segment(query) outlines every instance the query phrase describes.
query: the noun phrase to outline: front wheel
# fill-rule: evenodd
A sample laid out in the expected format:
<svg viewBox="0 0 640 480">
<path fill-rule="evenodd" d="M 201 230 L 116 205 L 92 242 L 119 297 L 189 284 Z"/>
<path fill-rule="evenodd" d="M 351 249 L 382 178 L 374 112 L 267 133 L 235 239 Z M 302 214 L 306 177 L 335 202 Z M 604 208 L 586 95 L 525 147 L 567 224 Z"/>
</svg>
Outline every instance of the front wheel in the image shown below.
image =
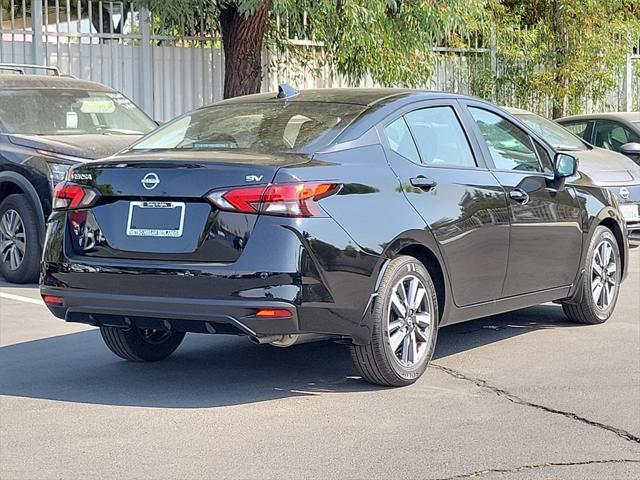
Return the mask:
<svg viewBox="0 0 640 480">
<path fill-rule="evenodd" d="M 15 283 L 28 283 L 37 281 L 42 253 L 40 242 L 38 224 L 39 220 L 35 210 L 25 195 L 21 194 L 11 194 L 0 205 L 0 273 L 9 281 Z"/>
<path fill-rule="evenodd" d="M 619 292 L 621 268 L 620 254 L 616 238 L 609 229 L 603 226 L 598 226 L 591 241 L 586 259 L 585 272 L 581 288 L 583 289 L 581 302 L 576 304 L 568 303 L 563 303 L 563 309 L 568 318 L 574 322 L 584 324 L 597 324 L 604 323 L 614 311 Z"/>
<path fill-rule="evenodd" d="M 434 284 L 425 266 L 415 258 L 401 255 L 390 262 L 381 281 L 373 313 L 373 324 L 371 341 L 368 345 L 351 347 L 353 361 L 363 378 L 371 383 L 386 386 L 404 386 L 414 383 L 425 371 L 434 351 L 437 337 L 438 304 Z"/>
<path fill-rule="evenodd" d="M 119 357 L 127 360 L 141 362 L 159 361 L 168 357 L 176 350 L 181 343 L 185 335 L 185 332 L 171 332 L 162 330 L 142 329 L 135 328 L 125 329 L 105 326 L 101 326 L 100 331 L 103 339 L 108 348 Z"/>
</svg>

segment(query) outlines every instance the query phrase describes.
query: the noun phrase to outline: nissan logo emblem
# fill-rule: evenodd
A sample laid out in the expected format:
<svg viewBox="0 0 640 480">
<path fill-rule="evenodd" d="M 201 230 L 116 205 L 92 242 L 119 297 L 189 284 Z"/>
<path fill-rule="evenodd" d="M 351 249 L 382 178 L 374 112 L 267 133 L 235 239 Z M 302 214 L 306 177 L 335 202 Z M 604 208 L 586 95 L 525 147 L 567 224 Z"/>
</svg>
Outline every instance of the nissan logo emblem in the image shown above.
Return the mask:
<svg viewBox="0 0 640 480">
<path fill-rule="evenodd" d="M 147 174 L 142 178 L 141 182 L 144 188 L 148 190 L 153 190 L 160 182 L 158 175 L 155 173 L 151 172 Z"/>
<path fill-rule="evenodd" d="M 625 187 L 621 187 L 619 191 L 619 195 L 625 200 L 628 200 L 630 194 L 629 190 Z"/>
</svg>

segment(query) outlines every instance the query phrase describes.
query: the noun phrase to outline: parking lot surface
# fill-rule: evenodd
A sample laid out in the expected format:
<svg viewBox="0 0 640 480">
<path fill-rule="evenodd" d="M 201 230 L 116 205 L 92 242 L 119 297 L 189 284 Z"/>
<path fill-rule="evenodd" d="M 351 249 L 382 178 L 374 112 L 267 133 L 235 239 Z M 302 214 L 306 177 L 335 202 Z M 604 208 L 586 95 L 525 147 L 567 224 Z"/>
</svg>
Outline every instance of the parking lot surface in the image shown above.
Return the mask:
<svg viewBox="0 0 640 480">
<path fill-rule="evenodd" d="M 579 326 L 566 322 L 560 306 L 549 304 L 441 329 L 435 357 L 426 375 L 410 388 L 388 389 L 368 385 L 356 376 L 346 346 L 323 342 L 284 349 L 252 345 L 245 338 L 190 335 L 172 358 L 156 364 L 133 364 L 118 359 L 104 347 L 98 330 L 66 324 L 52 317 L 40 301 L 36 286 L 0 285 L 0 479 L 116 478 L 149 479 L 232 478 L 249 479 L 282 478 L 395 478 L 640 479 L 640 248 L 634 249 L 615 315 L 603 326 Z"/>
</svg>

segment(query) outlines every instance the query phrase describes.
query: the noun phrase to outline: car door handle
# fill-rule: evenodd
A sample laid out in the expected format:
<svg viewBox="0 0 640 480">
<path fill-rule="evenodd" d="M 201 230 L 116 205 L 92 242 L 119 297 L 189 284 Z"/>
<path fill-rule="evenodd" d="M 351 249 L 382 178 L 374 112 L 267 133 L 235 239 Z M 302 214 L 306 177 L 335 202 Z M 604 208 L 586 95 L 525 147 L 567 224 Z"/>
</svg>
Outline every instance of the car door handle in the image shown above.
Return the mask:
<svg viewBox="0 0 640 480">
<path fill-rule="evenodd" d="M 518 188 L 513 190 L 509 192 L 509 197 L 514 200 L 520 203 L 525 204 L 527 203 L 529 199 L 529 195 L 524 191 L 523 190 Z"/>
<path fill-rule="evenodd" d="M 421 176 L 410 178 L 410 182 L 412 186 L 419 188 L 423 190 L 429 190 L 433 188 L 437 185 L 437 182 L 433 179 L 420 175 Z"/>
</svg>

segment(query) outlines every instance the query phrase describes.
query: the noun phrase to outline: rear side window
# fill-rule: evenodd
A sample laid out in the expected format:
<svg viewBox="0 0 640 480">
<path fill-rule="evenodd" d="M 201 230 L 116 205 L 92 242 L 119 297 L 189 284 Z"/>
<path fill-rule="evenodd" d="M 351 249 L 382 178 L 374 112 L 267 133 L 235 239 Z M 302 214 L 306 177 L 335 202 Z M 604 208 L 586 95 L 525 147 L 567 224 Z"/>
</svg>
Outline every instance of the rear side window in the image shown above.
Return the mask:
<svg viewBox="0 0 640 480">
<path fill-rule="evenodd" d="M 401 117 L 390 124 L 385 128 L 385 132 L 390 148 L 395 152 L 416 163 L 420 163 L 420 158 L 415 144 L 408 127 L 403 117 Z"/>
<path fill-rule="evenodd" d="M 543 171 L 533 143 L 529 135 L 515 125 L 500 116 L 486 110 L 471 107 L 469 109 L 487 145 L 496 169 L 501 170 L 532 171 L 539 172 Z"/>
<path fill-rule="evenodd" d="M 169 149 L 182 150 L 253 150 L 263 152 L 276 152 L 299 151 L 312 143 L 332 140 L 359 114 L 367 107 L 357 105 L 314 102 L 294 102 L 276 103 L 246 103 L 222 105 L 201 109 L 178 118 L 151 134 L 132 148 L 139 150 Z"/>
<path fill-rule="evenodd" d="M 406 115 L 407 122 L 416 140 L 424 164 L 431 166 L 475 167 L 476 163 L 466 136 L 454 111 L 451 107 L 434 107 L 422 109 L 411 112 Z"/>
</svg>

